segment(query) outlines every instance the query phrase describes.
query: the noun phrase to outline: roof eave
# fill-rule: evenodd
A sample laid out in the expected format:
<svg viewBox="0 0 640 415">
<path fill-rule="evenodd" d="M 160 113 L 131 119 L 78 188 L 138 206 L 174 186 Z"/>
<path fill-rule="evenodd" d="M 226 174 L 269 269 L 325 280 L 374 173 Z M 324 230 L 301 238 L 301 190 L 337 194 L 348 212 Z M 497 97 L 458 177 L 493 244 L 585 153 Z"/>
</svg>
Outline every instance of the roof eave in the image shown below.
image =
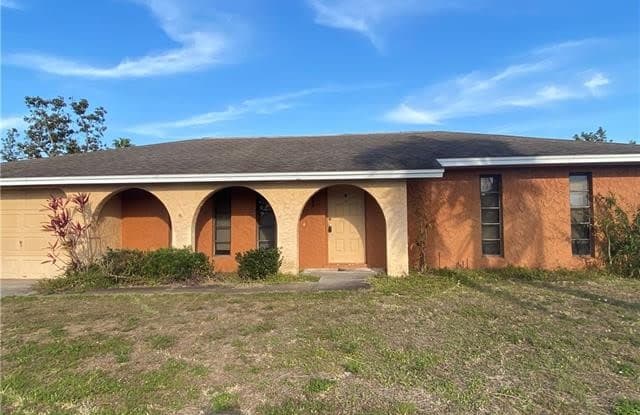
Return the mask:
<svg viewBox="0 0 640 415">
<path fill-rule="evenodd" d="M 246 182 L 303 181 L 361 180 L 368 180 L 424 178 L 439 178 L 443 176 L 444 169 L 421 169 L 417 170 L 372 170 L 350 171 L 316 172 L 290 172 L 268 173 L 234 173 L 212 174 L 171 174 L 149 175 L 114 175 L 92 176 L 32 177 L 0 178 L 0 186 L 28 186 L 61 185 L 114 184 L 191 183 L 214 182 Z"/>
<path fill-rule="evenodd" d="M 559 165 L 575 165 L 579 164 L 583 165 L 594 164 L 617 164 L 640 163 L 640 153 L 636 154 L 610 154 L 588 155 L 558 155 L 536 156 L 487 157 L 451 158 L 437 158 L 438 163 L 445 168 L 468 167 L 520 166 Z"/>
</svg>

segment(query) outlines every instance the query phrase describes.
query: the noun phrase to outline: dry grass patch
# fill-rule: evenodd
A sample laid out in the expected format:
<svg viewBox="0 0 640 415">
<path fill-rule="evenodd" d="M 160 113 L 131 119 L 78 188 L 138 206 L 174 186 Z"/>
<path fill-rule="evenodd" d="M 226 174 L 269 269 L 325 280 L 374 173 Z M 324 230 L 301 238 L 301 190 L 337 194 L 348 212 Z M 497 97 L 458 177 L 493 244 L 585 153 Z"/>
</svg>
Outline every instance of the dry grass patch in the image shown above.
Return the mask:
<svg viewBox="0 0 640 415">
<path fill-rule="evenodd" d="M 243 295 L 195 294 L 43 297 L 6 299 L 2 304 L 2 412 L 121 413 L 253 413 L 264 414 L 351 413 L 377 414 L 452 413 L 634 413 L 640 398 L 640 281 L 593 277 L 586 279 L 498 278 L 488 275 L 446 275 L 400 279 L 377 278 L 371 291 Z"/>
</svg>

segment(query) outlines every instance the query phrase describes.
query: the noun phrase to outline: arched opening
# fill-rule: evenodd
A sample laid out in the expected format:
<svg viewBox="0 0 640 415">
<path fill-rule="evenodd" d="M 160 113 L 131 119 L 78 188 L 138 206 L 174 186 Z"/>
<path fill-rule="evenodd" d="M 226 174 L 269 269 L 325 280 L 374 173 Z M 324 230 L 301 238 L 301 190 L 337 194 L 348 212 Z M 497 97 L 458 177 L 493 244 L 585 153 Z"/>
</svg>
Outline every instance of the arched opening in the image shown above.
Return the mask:
<svg viewBox="0 0 640 415">
<path fill-rule="evenodd" d="M 162 202 L 155 196 L 146 190 L 135 188 L 131 188 L 115 193 L 102 203 L 97 212 L 100 242 L 103 250 L 108 248 L 119 249 L 137 249 L 147 251 L 171 246 L 171 222 L 169 214 Z"/>
<path fill-rule="evenodd" d="M 232 272 L 237 270 L 236 254 L 260 247 L 265 248 L 277 247 L 277 225 L 275 215 L 269 202 L 257 192 L 247 187 L 234 186 L 221 189 L 208 196 L 198 211 L 195 223 L 195 250 L 204 253 L 213 259 L 216 270 L 222 272 Z"/>
<path fill-rule="evenodd" d="M 351 185 L 335 185 L 321 189 L 309 198 L 304 207 L 299 220 L 298 230 L 299 234 L 299 259 L 300 269 L 327 268 L 356 268 L 363 267 L 386 270 L 386 222 L 381 208 L 373 196 L 359 187 Z"/>
</svg>

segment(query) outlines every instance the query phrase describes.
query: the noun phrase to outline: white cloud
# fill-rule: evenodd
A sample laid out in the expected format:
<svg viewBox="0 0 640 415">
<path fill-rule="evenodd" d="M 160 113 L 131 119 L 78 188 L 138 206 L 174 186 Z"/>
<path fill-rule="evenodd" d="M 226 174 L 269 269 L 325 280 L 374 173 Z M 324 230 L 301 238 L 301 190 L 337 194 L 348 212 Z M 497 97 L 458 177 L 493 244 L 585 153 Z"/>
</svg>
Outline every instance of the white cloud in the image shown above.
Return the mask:
<svg viewBox="0 0 640 415">
<path fill-rule="evenodd" d="M 22 116 L 11 116 L 7 117 L 0 118 L 0 131 L 3 131 L 7 129 L 14 128 L 21 129 L 26 125 Z"/>
<path fill-rule="evenodd" d="M 380 49 L 382 45 L 381 37 L 378 32 L 385 22 L 398 17 L 409 16 L 446 9 L 459 8 L 458 1 L 432 0 L 307 0 L 315 15 L 315 23 L 334 28 L 353 31 L 365 36 L 375 47 Z"/>
<path fill-rule="evenodd" d="M 98 66 L 57 56 L 38 53 L 15 53 L 7 56 L 8 63 L 58 75 L 91 78 L 132 78 L 165 75 L 195 71 L 223 62 L 232 42 L 231 30 L 223 18 L 214 11 L 201 7 L 196 8 L 187 1 L 180 2 L 175 0 L 137 0 L 148 8 L 168 38 L 179 45 L 179 47 L 135 58 L 124 58 L 118 64 L 111 66 Z"/>
<path fill-rule="evenodd" d="M 250 115 L 261 115 L 270 114 L 286 110 L 296 106 L 300 99 L 314 95 L 332 93 L 337 93 L 382 87 L 386 84 L 365 84 L 352 86 L 330 86 L 311 88 L 265 97 L 247 99 L 237 104 L 229 105 L 223 109 L 199 114 L 173 121 L 154 122 L 141 124 L 128 128 L 129 132 L 146 135 L 165 137 L 170 130 L 184 129 L 208 125 L 241 118 Z"/>
<path fill-rule="evenodd" d="M 591 78 L 584 82 L 584 86 L 594 93 L 597 93 L 604 86 L 608 85 L 611 81 L 601 73 L 595 73 Z"/>
<path fill-rule="evenodd" d="M 0 7 L 3 8 L 17 10 L 22 10 L 23 8 L 22 4 L 19 2 L 15 0 L 0 0 Z"/>
<path fill-rule="evenodd" d="M 534 50 L 527 54 L 528 61 L 509 65 L 503 69 L 491 72 L 476 71 L 441 82 L 437 82 L 406 98 L 402 102 L 385 113 L 384 118 L 392 122 L 410 124 L 437 124 L 447 120 L 502 112 L 519 108 L 535 108 L 564 101 L 591 98 L 595 90 L 610 82 L 602 73 L 597 73 L 586 81 L 582 80 L 584 71 L 580 66 L 581 62 L 573 62 L 573 51 L 586 47 L 587 41 L 574 41 L 550 46 Z"/>
<path fill-rule="evenodd" d="M 428 111 L 422 111 L 403 103 L 390 111 L 386 115 L 386 119 L 394 122 L 408 124 L 438 124 L 439 120 L 437 115 Z"/>
</svg>

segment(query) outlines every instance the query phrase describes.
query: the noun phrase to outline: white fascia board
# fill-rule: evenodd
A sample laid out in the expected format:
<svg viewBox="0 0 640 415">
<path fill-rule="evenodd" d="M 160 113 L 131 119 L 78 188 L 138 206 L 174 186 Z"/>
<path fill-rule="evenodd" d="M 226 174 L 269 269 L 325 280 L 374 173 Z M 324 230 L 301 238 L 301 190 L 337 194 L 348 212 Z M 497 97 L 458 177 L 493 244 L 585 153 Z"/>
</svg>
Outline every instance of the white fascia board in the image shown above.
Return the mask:
<svg viewBox="0 0 640 415">
<path fill-rule="evenodd" d="M 165 183 L 229 182 L 254 182 L 277 181 L 303 181 L 336 180 L 391 179 L 430 178 L 439 178 L 443 176 L 444 169 L 424 169 L 420 170 L 389 170 L 367 171 L 308 172 L 254 173 L 208 174 L 128 175 L 90 176 L 44 177 L 0 178 L 0 186 L 14 186 L 100 184 Z"/>
<path fill-rule="evenodd" d="M 589 155 L 537 156 L 496 157 L 447 158 L 436 159 L 444 168 L 459 167 L 506 166 L 529 165 L 555 165 L 588 164 L 609 164 L 632 163 L 640 163 L 640 153 L 636 154 Z"/>
</svg>

